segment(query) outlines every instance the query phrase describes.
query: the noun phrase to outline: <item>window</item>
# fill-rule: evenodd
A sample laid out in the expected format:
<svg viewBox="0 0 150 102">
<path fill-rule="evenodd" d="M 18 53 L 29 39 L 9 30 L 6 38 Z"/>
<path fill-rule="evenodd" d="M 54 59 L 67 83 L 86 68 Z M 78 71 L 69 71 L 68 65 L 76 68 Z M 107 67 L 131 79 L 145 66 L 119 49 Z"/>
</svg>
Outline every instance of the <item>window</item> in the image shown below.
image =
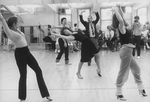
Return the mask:
<svg viewBox="0 0 150 102">
<path fill-rule="evenodd" d="M 113 9 L 109 8 L 104 8 L 102 9 L 101 10 L 101 18 L 100 16 L 101 20 L 101 29 L 102 31 L 106 31 L 107 30 L 107 26 L 112 24 L 112 11 L 111 10 Z"/>
<path fill-rule="evenodd" d="M 138 10 L 138 15 L 140 18 L 139 22 L 140 21 L 143 25 L 144 24 L 147 22 L 147 8 L 145 7 L 146 8 L 142 8 Z"/>
</svg>

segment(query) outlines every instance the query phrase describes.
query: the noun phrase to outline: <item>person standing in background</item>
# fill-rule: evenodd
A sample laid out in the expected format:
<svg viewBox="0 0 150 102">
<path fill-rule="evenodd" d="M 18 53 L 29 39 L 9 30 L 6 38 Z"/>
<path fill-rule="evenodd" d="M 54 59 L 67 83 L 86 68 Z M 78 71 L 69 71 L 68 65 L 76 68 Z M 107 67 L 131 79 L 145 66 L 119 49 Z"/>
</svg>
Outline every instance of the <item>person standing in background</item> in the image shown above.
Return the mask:
<svg viewBox="0 0 150 102">
<path fill-rule="evenodd" d="M 141 43 L 142 26 L 141 23 L 139 21 L 140 17 L 139 16 L 135 16 L 134 18 L 134 22 L 132 26 L 131 24 L 131 28 L 133 32 L 133 43 L 136 47 L 133 49 L 133 56 L 135 56 L 135 48 L 137 49 L 137 58 L 140 58 L 141 50 L 140 41 Z"/>
</svg>

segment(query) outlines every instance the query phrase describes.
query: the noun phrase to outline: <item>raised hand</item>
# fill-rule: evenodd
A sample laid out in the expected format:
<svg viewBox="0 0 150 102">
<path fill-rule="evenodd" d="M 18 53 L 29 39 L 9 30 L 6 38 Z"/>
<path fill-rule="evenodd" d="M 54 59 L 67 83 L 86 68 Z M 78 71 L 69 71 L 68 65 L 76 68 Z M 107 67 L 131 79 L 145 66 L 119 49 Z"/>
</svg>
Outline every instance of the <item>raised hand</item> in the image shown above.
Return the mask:
<svg viewBox="0 0 150 102">
<path fill-rule="evenodd" d="M 116 7 L 121 7 L 121 5 L 120 4 L 116 4 Z"/>
<path fill-rule="evenodd" d="M 114 12 L 118 9 L 116 7 L 112 7 L 112 11 Z"/>
<path fill-rule="evenodd" d="M 2 4 L 0 4 L 0 8 L 3 8 L 5 6 Z"/>
<path fill-rule="evenodd" d="M 85 12 L 85 11 L 84 9 L 81 13 L 81 14 Z"/>
</svg>

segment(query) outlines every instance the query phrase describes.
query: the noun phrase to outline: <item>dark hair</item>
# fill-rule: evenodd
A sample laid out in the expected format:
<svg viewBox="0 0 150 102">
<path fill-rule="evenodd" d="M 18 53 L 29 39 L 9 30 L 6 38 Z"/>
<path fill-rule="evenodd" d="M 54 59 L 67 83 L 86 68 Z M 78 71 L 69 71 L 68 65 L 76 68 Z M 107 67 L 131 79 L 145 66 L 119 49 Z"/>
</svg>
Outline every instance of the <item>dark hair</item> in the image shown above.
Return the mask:
<svg viewBox="0 0 150 102">
<path fill-rule="evenodd" d="M 64 17 L 62 18 L 61 19 L 61 25 L 62 23 L 66 18 Z"/>
<path fill-rule="evenodd" d="M 140 17 L 139 16 L 135 16 L 134 19 L 138 19 L 139 21 Z"/>
<path fill-rule="evenodd" d="M 75 23 L 74 25 L 76 28 L 77 24 L 77 23 Z"/>
<path fill-rule="evenodd" d="M 116 16 L 116 14 L 113 15 L 112 24 L 113 28 L 117 29 L 119 26 L 119 22 Z"/>
<path fill-rule="evenodd" d="M 51 25 L 48 25 L 48 28 L 51 28 Z"/>
<path fill-rule="evenodd" d="M 10 29 L 12 27 L 14 23 L 17 24 L 18 20 L 18 18 L 13 16 L 14 17 L 10 17 L 7 22 L 7 23 Z"/>
</svg>

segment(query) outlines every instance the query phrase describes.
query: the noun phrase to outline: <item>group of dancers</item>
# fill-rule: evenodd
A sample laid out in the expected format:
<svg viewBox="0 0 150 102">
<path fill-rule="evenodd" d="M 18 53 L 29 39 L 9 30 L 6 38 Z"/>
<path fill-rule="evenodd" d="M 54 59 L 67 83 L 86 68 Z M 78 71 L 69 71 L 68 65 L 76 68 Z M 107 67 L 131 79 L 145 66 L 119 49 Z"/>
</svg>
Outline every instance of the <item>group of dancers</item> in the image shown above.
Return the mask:
<svg viewBox="0 0 150 102">
<path fill-rule="evenodd" d="M 18 98 L 20 99 L 20 102 L 22 102 L 26 100 L 26 83 L 27 69 L 27 65 L 33 69 L 33 70 L 36 74 L 38 85 L 40 90 L 41 96 L 49 101 L 53 101 L 52 100 L 49 93 L 45 83 L 43 77 L 41 69 L 36 60 L 30 52 L 25 37 L 24 33 L 21 32 L 18 28 L 19 24 L 18 23 L 18 18 L 15 16 L 10 17 L 7 21 L 7 24 L 1 13 L 0 14 L 0 20 L 2 23 L 3 28 L 8 38 L 12 40 L 16 47 L 15 52 L 15 59 L 20 73 L 19 86 L 19 94 Z M 131 34 L 129 31 L 127 22 L 125 21 L 122 10 L 120 5 L 116 5 L 118 6 L 112 8 L 113 13 L 112 24 L 113 27 L 118 30 L 121 44 L 122 46 L 119 52 L 119 54 L 121 61 L 120 69 L 118 75 L 116 82 L 116 93 L 117 99 L 123 100 L 123 101 L 127 100 L 123 97 L 122 88 L 124 84 L 127 81 L 128 77 L 130 68 L 131 70 L 133 75 L 136 83 L 138 87 L 139 93 L 143 95 L 143 96 L 147 96 L 142 82 L 140 69 L 138 65 L 134 59 L 132 55 L 133 48 L 135 47 L 132 43 Z M 73 31 L 67 27 L 63 26 L 60 34 L 58 34 L 52 30 L 51 29 L 51 34 L 57 37 L 62 38 L 58 41 L 62 43 L 62 48 L 56 59 L 56 63 L 58 63 L 63 53 L 66 51 L 65 60 L 65 64 L 70 64 L 69 59 L 67 53 L 67 41 L 70 40 L 74 40 L 79 41 L 82 43 L 81 50 L 81 58 L 78 66 L 78 70 L 76 74 L 79 79 L 83 79 L 82 75 L 81 74 L 81 69 L 84 62 L 89 62 L 90 64 L 91 58 L 95 57 L 95 61 L 97 66 L 97 73 L 101 78 L 100 59 L 100 55 L 98 50 L 96 46 L 96 28 L 95 28 L 97 21 L 98 23 L 99 17 L 98 12 L 94 12 L 97 18 L 94 22 L 92 19 L 92 15 L 88 17 L 88 22 L 87 22 L 82 19 L 82 15 L 80 15 L 80 19 L 83 25 L 85 26 L 86 30 L 86 31 L 84 35 L 82 31 Z M 0 3 L 0 8 L 2 8 L 3 7 L 13 15 L 15 14 L 6 6 L 1 4 Z M 65 22 L 66 18 L 62 18 L 61 22 Z M 88 37 L 86 34 L 89 34 Z"/>
</svg>

